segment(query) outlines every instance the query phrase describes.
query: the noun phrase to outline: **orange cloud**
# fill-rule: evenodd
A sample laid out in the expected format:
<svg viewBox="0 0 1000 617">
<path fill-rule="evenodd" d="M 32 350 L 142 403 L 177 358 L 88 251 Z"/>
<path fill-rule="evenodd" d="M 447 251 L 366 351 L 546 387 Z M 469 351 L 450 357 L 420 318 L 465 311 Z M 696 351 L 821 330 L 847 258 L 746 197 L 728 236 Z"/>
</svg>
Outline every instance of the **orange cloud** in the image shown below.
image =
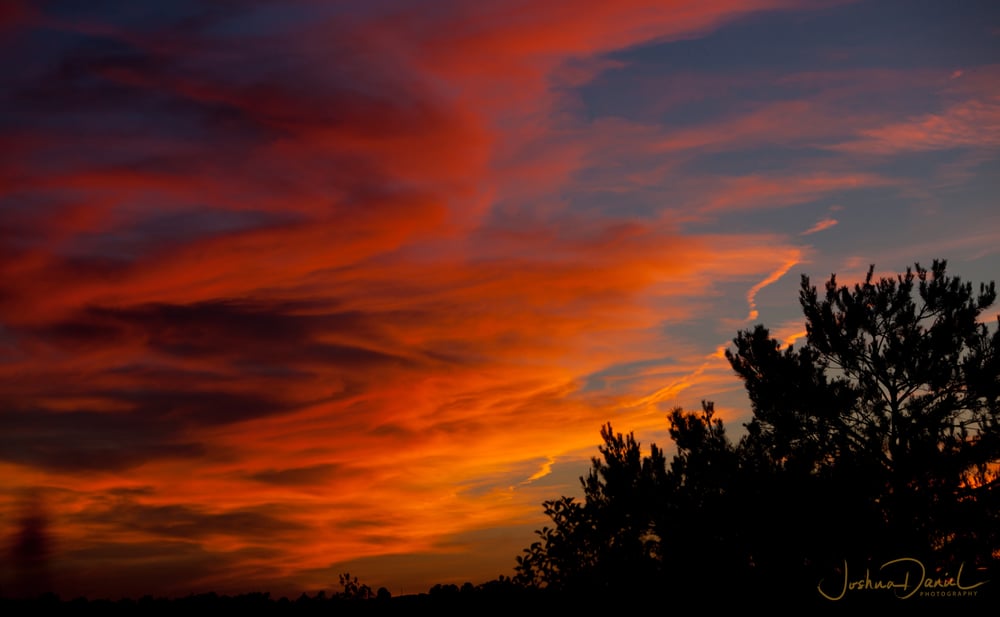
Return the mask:
<svg viewBox="0 0 1000 617">
<path fill-rule="evenodd" d="M 801 259 L 801 254 L 796 250 L 779 268 L 770 274 L 763 280 L 752 287 L 747 293 L 746 299 L 750 310 L 746 320 L 751 321 L 757 319 L 758 315 L 756 304 L 756 297 L 760 290 L 769 285 L 775 282 L 785 275 L 791 268 L 800 263 Z"/>
<path fill-rule="evenodd" d="M 810 235 L 825 230 L 837 225 L 838 221 L 832 218 L 824 218 L 805 231 L 804 231 L 799 235 Z"/>
<path fill-rule="evenodd" d="M 997 148 L 1000 143 L 1000 98 L 993 97 L 985 99 L 970 100 L 950 105 L 940 113 L 918 116 L 903 122 L 898 122 L 863 131 L 857 139 L 839 144 L 833 148 L 839 151 L 863 154 L 888 155 L 903 152 L 942 150 L 956 148 Z"/>
<path fill-rule="evenodd" d="M 812 200 L 833 192 L 891 186 L 897 184 L 895 180 L 873 173 L 813 173 L 798 175 L 767 175 L 759 174 L 723 179 L 717 188 L 706 192 L 703 210 L 709 212 L 721 212 L 783 207 Z"/>
</svg>

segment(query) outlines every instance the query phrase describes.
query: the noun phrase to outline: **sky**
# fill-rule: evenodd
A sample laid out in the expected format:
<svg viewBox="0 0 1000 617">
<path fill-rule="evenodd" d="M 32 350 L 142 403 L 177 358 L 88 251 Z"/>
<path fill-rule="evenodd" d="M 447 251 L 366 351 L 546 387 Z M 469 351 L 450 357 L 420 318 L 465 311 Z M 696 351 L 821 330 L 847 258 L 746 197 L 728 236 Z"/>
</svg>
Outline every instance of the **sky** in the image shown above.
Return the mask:
<svg viewBox="0 0 1000 617">
<path fill-rule="evenodd" d="M 694 410 L 710 399 L 734 437 L 751 414 L 743 388 L 722 354 L 738 331 L 762 322 L 786 344 L 805 334 L 797 297 L 802 274 L 820 286 L 834 272 L 841 283 L 946 258 L 949 272 L 976 283 L 996 279 L 1000 266 L 1000 7 L 995 1 L 614 0 L 372 1 L 276 0 L 5 0 L 0 7 L 0 143 L 6 153 L 0 166 L 0 494 L 0 595 L 40 579 L 67 598 L 268 591 L 276 596 L 337 589 L 343 571 L 395 595 L 423 592 L 436 583 L 479 583 L 513 573 L 516 557 L 545 522 L 542 501 L 578 493 L 605 424 L 670 449 L 665 416 L 675 407 Z"/>
</svg>

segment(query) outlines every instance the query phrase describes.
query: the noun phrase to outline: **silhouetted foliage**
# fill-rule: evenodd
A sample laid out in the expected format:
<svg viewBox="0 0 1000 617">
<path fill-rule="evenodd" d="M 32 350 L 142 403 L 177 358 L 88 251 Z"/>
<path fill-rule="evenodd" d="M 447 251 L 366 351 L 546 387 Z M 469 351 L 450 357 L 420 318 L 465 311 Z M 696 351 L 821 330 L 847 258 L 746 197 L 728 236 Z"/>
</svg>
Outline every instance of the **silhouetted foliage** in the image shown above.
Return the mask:
<svg viewBox="0 0 1000 617">
<path fill-rule="evenodd" d="M 339 593 L 329 594 L 318 592 L 313 595 L 304 593 L 292 600 L 284 596 L 274 600 L 268 593 L 255 593 L 233 596 L 208 593 L 176 598 L 145 596 L 137 600 L 126 598 L 118 600 L 77 598 L 66 601 L 51 593 L 29 598 L 6 598 L 0 595 L 0 615 L 92 615 L 104 617 L 143 615 L 300 615 L 307 616 L 330 615 L 514 615 L 561 615 L 567 612 L 584 613 L 594 610 L 594 605 L 571 597 L 517 585 L 508 577 L 502 577 L 479 585 L 463 584 L 461 588 L 452 584 L 437 584 L 427 593 L 393 596 L 377 594 L 376 598 L 368 601 L 357 601 L 342 597 Z"/>
<path fill-rule="evenodd" d="M 658 540 L 655 533 L 655 516 L 659 505 L 657 501 L 665 473 L 665 460 L 661 451 L 653 446 L 651 456 L 643 457 L 633 435 L 614 434 L 610 423 L 600 431 L 605 444 L 599 448 L 604 460 L 594 457 L 589 475 L 581 479 L 586 501 L 582 503 L 569 496 L 544 502 L 545 511 L 555 525 L 536 532 L 541 538 L 519 556 L 516 579 L 520 584 L 580 592 L 588 592 L 615 587 L 626 582 L 632 584 L 650 570 L 659 557 Z"/>
<path fill-rule="evenodd" d="M 344 573 L 339 576 L 339 581 L 343 591 L 338 594 L 339 597 L 354 600 L 367 600 L 375 597 L 370 587 L 365 584 L 361 584 L 356 576 L 352 578 L 350 573 Z"/>
<path fill-rule="evenodd" d="M 1000 459 L 1000 336 L 979 319 L 997 298 L 993 282 L 978 289 L 946 274 L 944 261 L 935 261 L 930 271 L 919 266 L 893 278 L 875 279 L 872 267 L 863 283 L 847 289 L 830 277 L 822 296 L 803 276 L 799 299 L 806 318 L 806 344 L 783 348 L 762 325 L 739 333 L 726 357 L 745 384 L 754 414 L 738 444 L 730 441 L 710 402 L 698 414 L 676 409 L 667 418 L 676 453 L 668 465 L 655 444 L 644 458 L 634 437 L 613 433 L 610 424 L 602 428 L 602 459 L 594 458 L 589 476 L 582 478 L 584 501 L 566 497 L 544 502 L 551 523 L 517 561 L 517 581 L 522 585 L 559 590 L 619 593 L 644 587 L 697 593 L 718 588 L 720 579 L 731 589 L 765 589 L 778 581 L 816 597 L 817 580 L 849 559 L 878 567 L 879 559 L 902 557 L 924 558 L 953 572 L 955 563 L 994 568 L 1000 555 L 1000 515 L 997 473 Z"/>
<path fill-rule="evenodd" d="M 726 357 L 745 383 L 755 414 L 748 431 L 755 449 L 782 473 L 815 477 L 841 501 L 853 502 L 853 527 L 860 529 L 859 521 L 878 534 L 865 540 L 883 552 L 916 551 L 949 560 L 988 560 L 1000 547 L 996 473 L 1000 458 L 1000 337 L 978 319 L 997 297 L 993 282 L 974 291 L 972 285 L 947 275 L 945 261 L 935 261 L 929 271 L 917 265 L 901 275 L 875 280 L 873 267 L 862 284 L 840 287 L 832 275 L 822 295 L 803 276 L 799 298 L 806 318 L 807 344 L 783 350 L 763 326 L 739 333 Z"/>
</svg>

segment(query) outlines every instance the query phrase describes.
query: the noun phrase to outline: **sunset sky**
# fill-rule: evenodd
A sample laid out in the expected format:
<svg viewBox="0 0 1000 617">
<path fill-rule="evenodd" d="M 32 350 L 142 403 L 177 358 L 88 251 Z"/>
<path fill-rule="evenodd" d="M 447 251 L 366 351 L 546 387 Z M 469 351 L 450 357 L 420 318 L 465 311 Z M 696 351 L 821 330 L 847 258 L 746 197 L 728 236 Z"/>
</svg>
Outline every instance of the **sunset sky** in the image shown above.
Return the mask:
<svg viewBox="0 0 1000 617">
<path fill-rule="evenodd" d="M 64 598 L 270 591 L 275 596 L 335 589 L 343 571 L 397 594 L 424 592 L 435 583 L 479 583 L 514 572 L 515 558 L 545 522 L 541 501 L 578 492 L 605 423 L 668 448 L 666 414 L 711 399 L 737 437 L 750 406 L 722 352 L 739 330 L 764 322 L 784 342 L 804 334 L 797 293 L 801 275 L 855 281 L 873 264 L 880 275 L 946 257 L 950 272 L 977 283 L 1000 278 L 1000 2 L 988 1 L 618 0 L 373 0 L 362 2 L 314 0 L 4 0 L 0 7 L 0 145 L 0 528 L 0 596 L 31 568 L 40 569 Z M 45 549 L 32 556 L 17 549 L 28 516 L 44 521 Z"/>
</svg>

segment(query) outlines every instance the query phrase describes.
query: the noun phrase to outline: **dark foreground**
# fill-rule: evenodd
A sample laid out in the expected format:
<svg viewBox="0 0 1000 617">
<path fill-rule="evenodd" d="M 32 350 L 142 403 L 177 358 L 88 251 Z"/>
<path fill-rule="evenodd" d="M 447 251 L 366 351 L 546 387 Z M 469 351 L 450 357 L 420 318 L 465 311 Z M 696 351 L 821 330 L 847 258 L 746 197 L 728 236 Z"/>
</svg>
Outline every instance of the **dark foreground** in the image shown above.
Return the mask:
<svg viewBox="0 0 1000 617">
<path fill-rule="evenodd" d="M 689 614 L 693 612 L 746 614 L 751 610 L 762 609 L 773 615 L 822 615 L 893 614 L 933 614 L 1000 615 L 1000 581 L 992 581 L 974 590 L 946 589 L 916 594 L 902 600 L 894 590 L 864 590 L 850 593 L 837 600 L 826 600 L 814 589 L 792 591 L 777 584 L 758 589 L 718 581 L 718 585 L 682 592 L 625 590 L 618 594 L 569 593 L 511 587 L 502 589 L 444 587 L 425 594 L 364 599 L 304 594 L 297 598 L 273 598 L 265 592 L 230 596 L 211 593 L 171 599 L 148 596 L 138 599 L 61 599 L 53 593 L 30 599 L 0 599 L 0 615 L 179 615 L 190 614 L 359 615 L 455 615 L 496 614 L 556 616 L 578 611 L 586 615 L 634 610 L 638 614 Z"/>
</svg>

